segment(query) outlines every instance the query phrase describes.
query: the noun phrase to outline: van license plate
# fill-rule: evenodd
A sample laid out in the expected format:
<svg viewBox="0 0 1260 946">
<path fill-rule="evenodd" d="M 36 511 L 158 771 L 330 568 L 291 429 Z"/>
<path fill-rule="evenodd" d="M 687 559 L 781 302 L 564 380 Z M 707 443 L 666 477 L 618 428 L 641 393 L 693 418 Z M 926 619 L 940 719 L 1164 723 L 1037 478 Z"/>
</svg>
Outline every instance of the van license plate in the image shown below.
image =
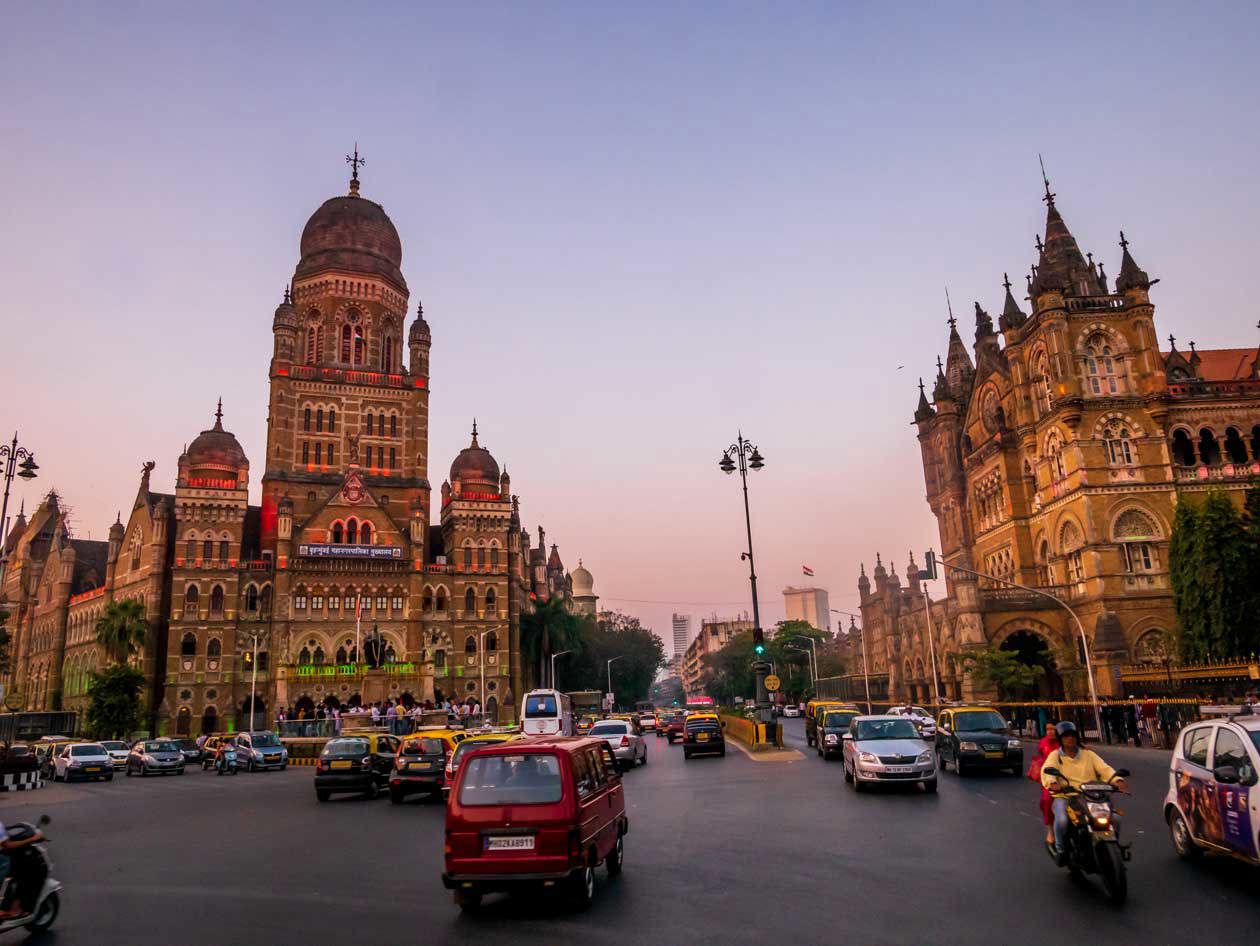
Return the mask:
<svg viewBox="0 0 1260 946">
<path fill-rule="evenodd" d="M 535 846 L 535 838 L 531 836 L 519 836 L 497 837 L 490 836 L 485 839 L 485 850 L 492 851 L 533 850 Z"/>
</svg>

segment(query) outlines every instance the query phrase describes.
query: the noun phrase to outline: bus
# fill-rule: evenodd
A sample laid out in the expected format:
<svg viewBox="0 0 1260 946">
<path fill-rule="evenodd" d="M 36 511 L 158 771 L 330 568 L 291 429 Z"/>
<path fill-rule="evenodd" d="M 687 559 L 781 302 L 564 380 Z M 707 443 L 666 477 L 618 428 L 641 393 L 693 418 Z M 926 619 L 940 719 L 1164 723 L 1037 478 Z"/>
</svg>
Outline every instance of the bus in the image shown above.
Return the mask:
<svg viewBox="0 0 1260 946">
<path fill-rule="evenodd" d="M 521 733 L 527 735 L 562 735 L 571 736 L 575 734 L 575 723 L 570 698 L 565 694 L 553 689 L 535 689 L 527 693 L 522 700 L 521 715 Z"/>
<path fill-rule="evenodd" d="M 703 710 L 714 711 L 716 707 L 715 700 L 709 696 L 687 696 L 685 706 L 688 712 L 693 712 Z"/>
</svg>

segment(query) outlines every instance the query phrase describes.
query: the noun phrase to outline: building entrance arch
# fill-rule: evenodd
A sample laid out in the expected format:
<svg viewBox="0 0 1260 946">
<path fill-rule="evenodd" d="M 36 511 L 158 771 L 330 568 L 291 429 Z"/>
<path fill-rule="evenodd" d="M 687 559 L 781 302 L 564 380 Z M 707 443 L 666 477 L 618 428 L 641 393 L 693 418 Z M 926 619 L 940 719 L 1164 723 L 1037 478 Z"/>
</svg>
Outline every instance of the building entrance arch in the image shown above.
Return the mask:
<svg viewBox="0 0 1260 946">
<path fill-rule="evenodd" d="M 1060 700 L 1064 698 L 1064 687 L 1050 643 L 1045 637 L 1035 631 L 1024 629 L 1019 629 L 1008 635 L 999 646 L 1001 650 L 1011 652 L 1019 662 L 1031 667 L 1041 667 L 1042 673 L 1031 685 L 1023 688 L 1011 688 L 1010 697 L 1015 699 Z"/>
</svg>

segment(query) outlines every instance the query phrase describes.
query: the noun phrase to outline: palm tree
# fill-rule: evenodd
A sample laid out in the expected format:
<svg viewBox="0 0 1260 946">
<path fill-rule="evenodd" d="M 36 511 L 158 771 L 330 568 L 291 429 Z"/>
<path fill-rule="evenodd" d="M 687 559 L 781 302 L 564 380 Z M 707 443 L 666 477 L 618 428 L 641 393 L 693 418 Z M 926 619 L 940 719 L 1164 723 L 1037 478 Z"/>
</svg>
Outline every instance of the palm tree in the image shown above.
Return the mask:
<svg viewBox="0 0 1260 946">
<path fill-rule="evenodd" d="M 141 601 L 132 599 L 110 603 L 97 621 L 95 627 L 96 640 L 115 663 L 124 663 L 144 646 L 148 627 L 144 606 Z"/>
<path fill-rule="evenodd" d="M 581 633 L 581 620 L 569 610 L 567 599 L 560 595 L 554 595 L 544 602 L 535 602 L 533 610 L 521 615 L 521 646 L 526 662 L 535 664 L 539 681 L 546 679 L 543 670 L 544 662 L 550 654 L 565 650 L 580 651 Z"/>
</svg>

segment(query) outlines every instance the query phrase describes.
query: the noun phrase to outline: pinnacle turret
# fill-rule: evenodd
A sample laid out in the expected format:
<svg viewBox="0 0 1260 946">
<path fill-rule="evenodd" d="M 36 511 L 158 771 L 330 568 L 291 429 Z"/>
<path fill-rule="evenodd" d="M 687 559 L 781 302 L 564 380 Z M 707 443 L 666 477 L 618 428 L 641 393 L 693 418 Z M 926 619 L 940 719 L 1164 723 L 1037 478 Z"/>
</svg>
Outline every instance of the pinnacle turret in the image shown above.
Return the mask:
<svg viewBox="0 0 1260 946">
<path fill-rule="evenodd" d="M 1116 291 L 1122 293 L 1134 289 L 1148 290 L 1157 280 L 1152 281 L 1146 272 L 1138 266 L 1130 253 L 1128 248 L 1129 244 L 1122 230 L 1120 236 L 1120 245 L 1122 249 L 1122 258 L 1121 267 L 1116 282 Z"/>
</svg>

